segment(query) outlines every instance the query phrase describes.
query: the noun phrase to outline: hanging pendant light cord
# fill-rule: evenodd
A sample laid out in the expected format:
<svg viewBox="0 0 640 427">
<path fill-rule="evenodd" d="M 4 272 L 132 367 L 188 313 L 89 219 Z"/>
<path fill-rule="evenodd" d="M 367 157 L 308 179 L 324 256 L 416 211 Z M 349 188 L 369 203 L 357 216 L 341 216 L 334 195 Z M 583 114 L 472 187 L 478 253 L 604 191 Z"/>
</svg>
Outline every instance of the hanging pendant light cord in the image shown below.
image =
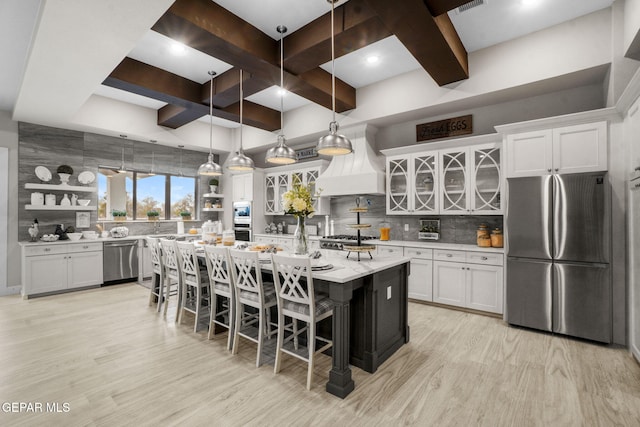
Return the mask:
<svg viewBox="0 0 640 427">
<path fill-rule="evenodd" d="M 281 32 L 280 47 L 280 54 L 281 68 L 280 72 L 281 82 L 281 103 L 280 101 L 281 107 L 281 129 L 280 134 L 282 135 L 284 134 L 283 127 L 283 111 L 284 89 L 283 56 L 283 40 L 284 32 L 286 31 L 286 27 L 283 27 Z M 280 27 L 277 28 L 280 30 Z"/>
<path fill-rule="evenodd" d="M 212 71 L 209 72 L 210 76 L 210 106 L 209 110 L 210 120 L 210 150 L 209 155 L 211 158 L 212 154 L 212 150 L 213 128 L 213 119 L 212 115 L 213 109 L 213 80 L 214 76 L 216 73 Z"/>
<path fill-rule="evenodd" d="M 331 14 L 331 42 L 332 64 L 332 102 L 333 120 L 335 123 L 335 58 L 334 35 L 334 8 L 335 0 L 330 0 L 332 5 Z"/>
<path fill-rule="evenodd" d="M 243 71 L 241 68 L 240 73 L 240 153 L 243 153 L 243 137 L 242 133 L 243 117 Z"/>
</svg>

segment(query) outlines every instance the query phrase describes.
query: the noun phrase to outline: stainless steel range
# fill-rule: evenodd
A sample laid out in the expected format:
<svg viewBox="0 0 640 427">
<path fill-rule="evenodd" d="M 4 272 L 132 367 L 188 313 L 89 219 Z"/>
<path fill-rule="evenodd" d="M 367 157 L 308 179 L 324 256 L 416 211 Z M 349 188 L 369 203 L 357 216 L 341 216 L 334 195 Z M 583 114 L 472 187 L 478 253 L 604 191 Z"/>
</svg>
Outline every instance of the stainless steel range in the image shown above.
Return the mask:
<svg viewBox="0 0 640 427">
<path fill-rule="evenodd" d="M 356 235 L 333 235 L 329 236 L 323 236 L 320 240 L 320 249 L 338 250 L 343 251 L 345 245 L 356 245 L 358 238 Z M 373 236 L 360 236 L 360 240 L 363 241 L 377 239 L 377 237 Z"/>
</svg>

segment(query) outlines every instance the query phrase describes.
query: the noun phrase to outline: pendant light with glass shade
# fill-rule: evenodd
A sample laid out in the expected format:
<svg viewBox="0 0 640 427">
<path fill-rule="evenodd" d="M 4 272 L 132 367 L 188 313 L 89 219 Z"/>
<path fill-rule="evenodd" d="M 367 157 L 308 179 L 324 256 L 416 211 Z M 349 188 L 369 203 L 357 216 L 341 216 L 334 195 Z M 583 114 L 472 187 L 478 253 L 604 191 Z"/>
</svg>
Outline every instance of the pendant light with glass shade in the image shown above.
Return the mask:
<svg viewBox="0 0 640 427">
<path fill-rule="evenodd" d="M 327 135 L 320 138 L 317 147 L 318 154 L 334 156 L 348 154 L 353 151 L 351 143 L 349 139 L 342 135 L 337 134 L 339 127 L 335 117 L 335 54 L 334 31 L 334 5 L 338 0 L 327 0 L 331 5 L 331 42 L 332 64 L 332 105 L 333 119 L 329 126 L 330 134 Z"/>
<path fill-rule="evenodd" d="M 243 71 L 241 68 L 240 73 L 240 81 L 239 85 L 240 89 L 240 146 L 238 151 L 236 155 L 229 160 L 227 168 L 234 171 L 249 171 L 255 168 L 253 160 L 244 154 L 242 142 L 243 142 L 243 134 L 242 130 L 243 126 Z"/>
<path fill-rule="evenodd" d="M 279 25 L 276 30 L 281 34 L 280 43 L 280 62 L 281 68 L 280 72 L 281 82 L 280 88 L 281 104 L 281 125 L 280 134 L 278 135 L 276 145 L 267 151 L 265 159 L 267 163 L 278 164 L 291 164 L 297 162 L 295 150 L 286 145 L 284 134 L 283 116 L 284 114 L 283 102 L 285 93 L 284 83 L 283 62 L 283 35 L 287 30 L 286 26 Z"/>
<path fill-rule="evenodd" d="M 210 135 L 209 148 L 210 148 L 207 162 L 199 166 L 197 174 L 203 176 L 219 176 L 223 174 L 222 168 L 218 164 L 214 162 L 212 150 L 213 130 L 213 79 L 216 74 L 213 70 L 208 72 L 210 76 L 210 109 L 209 113 L 210 119 Z"/>
</svg>

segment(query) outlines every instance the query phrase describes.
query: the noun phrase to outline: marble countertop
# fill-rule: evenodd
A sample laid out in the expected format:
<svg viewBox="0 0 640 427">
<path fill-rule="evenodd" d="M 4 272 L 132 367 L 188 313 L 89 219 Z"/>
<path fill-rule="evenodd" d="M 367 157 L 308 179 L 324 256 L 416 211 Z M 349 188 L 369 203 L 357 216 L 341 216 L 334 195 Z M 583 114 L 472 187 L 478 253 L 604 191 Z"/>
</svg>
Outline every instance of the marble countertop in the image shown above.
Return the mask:
<svg viewBox="0 0 640 427">
<path fill-rule="evenodd" d="M 337 252 L 334 256 L 333 252 L 321 258 L 333 265 L 333 269 L 325 271 L 313 271 L 313 278 L 319 280 L 324 280 L 339 283 L 345 283 L 375 273 L 383 271 L 389 268 L 403 264 L 411 261 L 410 257 L 394 257 L 376 256 L 372 259 L 361 257 L 361 262 L 355 259 L 346 259 L 343 252 Z"/>
<path fill-rule="evenodd" d="M 444 243 L 440 243 L 436 241 L 405 241 L 391 240 L 387 241 L 373 240 L 367 240 L 365 243 L 382 246 L 391 246 L 412 247 L 428 249 L 441 249 L 454 250 L 477 251 L 485 252 L 504 253 L 504 248 L 487 247 L 480 247 L 476 245 L 468 244 Z"/>
<path fill-rule="evenodd" d="M 95 242 L 106 242 L 123 241 L 140 240 L 149 237 L 164 237 L 168 236 L 183 237 L 191 237 L 196 238 L 200 237 L 200 234 L 187 234 L 189 233 L 179 234 L 160 234 L 156 235 L 152 234 L 148 235 L 130 235 L 126 237 L 120 238 L 109 237 L 105 238 L 99 237 L 96 239 L 88 239 L 82 238 L 76 241 L 69 240 L 48 242 L 40 240 L 35 242 L 27 241 L 18 242 L 22 246 L 32 246 L 52 244 L 83 244 Z"/>
</svg>

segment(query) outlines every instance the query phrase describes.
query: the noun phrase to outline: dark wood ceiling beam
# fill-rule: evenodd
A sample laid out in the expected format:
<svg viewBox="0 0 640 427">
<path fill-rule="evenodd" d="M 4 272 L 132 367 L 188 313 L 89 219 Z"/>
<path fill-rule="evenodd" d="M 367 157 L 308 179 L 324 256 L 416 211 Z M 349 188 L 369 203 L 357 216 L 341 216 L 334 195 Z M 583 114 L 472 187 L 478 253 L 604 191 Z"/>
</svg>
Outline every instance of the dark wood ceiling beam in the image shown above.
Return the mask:
<svg viewBox="0 0 640 427">
<path fill-rule="evenodd" d="M 470 2 L 470 0 L 424 0 L 424 2 L 430 11 L 431 15 L 435 17 L 441 15 L 457 8 L 465 4 Z"/>
<path fill-rule="evenodd" d="M 469 78 L 467 53 L 447 14 L 442 14 L 434 18 L 423 0 L 404 0 L 401 8 L 396 3 L 385 0 L 366 0 L 368 5 L 374 10 L 388 29 L 392 31 L 422 66 L 440 86 Z"/>
<path fill-rule="evenodd" d="M 157 125 L 167 127 L 173 129 L 177 129 L 208 114 L 208 107 L 204 106 L 201 108 L 194 106 L 187 108 L 175 105 L 169 104 L 157 110 Z"/>
<path fill-rule="evenodd" d="M 214 86 L 213 105 L 217 108 L 224 108 L 235 103 L 239 102 L 239 71 L 236 67 L 214 77 Z M 256 77 L 247 72 L 242 73 L 244 77 L 243 90 L 245 98 L 261 91 L 272 84 Z M 202 102 L 209 105 L 210 93 L 210 82 L 206 82 L 203 86 Z"/>
<path fill-rule="evenodd" d="M 158 113 L 158 124 L 172 128 L 176 128 L 186 124 L 209 113 L 209 105 L 203 103 L 203 85 L 130 58 L 125 58 L 107 78 L 102 84 L 171 104 L 162 108 Z M 280 121 L 279 112 L 262 106 L 257 106 L 247 111 L 245 119 L 254 126 L 269 131 L 280 129 Z M 239 122 L 239 114 L 234 114 L 223 109 L 213 108 L 213 116 Z"/>
<path fill-rule="evenodd" d="M 335 9 L 334 32 L 336 58 L 347 54 L 392 35 L 377 16 L 368 6 L 364 0 L 351 0 Z M 285 69 L 297 75 L 311 70 L 331 60 L 331 49 L 330 14 L 329 12 L 292 33 L 286 34 L 284 39 Z"/>
<path fill-rule="evenodd" d="M 177 0 L 152 28 L 153 30 L 208 54 L 236 67 L 248 71 L 251 75 L 272 85 L 279 84 L 280 74 L 278 42 L 210 0 Z M 315 86 L 317 80 L 308 81 L 303 77 L 288 73 L 287 81 L 291 82 L 287 89 L 327 108 L 331 108 L 330 74 L 317 72 L 314 77 L 323 80 L 323 84 Z M 355 108 L 355 89 L 345 84 L 340 84 L 340 90 L 336 89 L 336 110 L 342 112 Z"/>
<path fill-rule="evenodd" d="M 243 103 L 243 124 L 255 127 L 259 127 L 258 124 L 266 122 L 276 122 L 278 123 L 274 129 L 269 129 L 272 131 L 280 128 L 280 112 L 266 108 L 258 104 L 245 100 Z M 240 103 L 237 103 L 220 110 L 226 113 L 239 118 Z"/>
</svg>

